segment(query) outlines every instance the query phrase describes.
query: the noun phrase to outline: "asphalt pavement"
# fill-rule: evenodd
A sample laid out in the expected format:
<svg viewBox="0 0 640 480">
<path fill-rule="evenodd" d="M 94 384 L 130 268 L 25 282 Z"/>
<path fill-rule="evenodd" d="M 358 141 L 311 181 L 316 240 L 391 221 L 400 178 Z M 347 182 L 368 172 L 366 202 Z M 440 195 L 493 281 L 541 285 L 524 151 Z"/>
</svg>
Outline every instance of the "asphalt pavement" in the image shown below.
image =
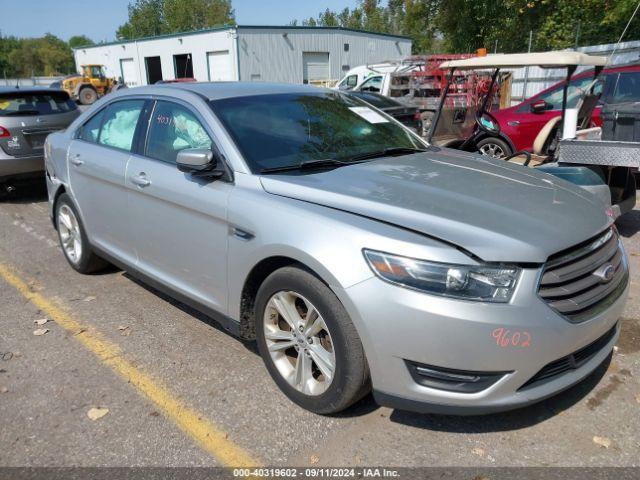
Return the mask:
<svg viewBox="0 0 640 480">
<path fill-rule="evenodd" d="M 244 343 L 224 332 L 212 321 L 114 269 L 87 277 L 74 272 L 65 261 L 47 212 L 46 196 L 41 189 L 0 202 L 0 466 L 201 466 L 232 465 L 235 461 L 262 465 L 327 466 L 640 466 L 640 210 L 633 211 L 618 221 L 631 264 L 631 292 L 622 323 L 622 335 L 612 359 L 579 385 L 537 405 L 511 412 L 477 417 L 422 415 L 378 407 L 369 396 L 343 414 L 324 418 L 305 411 L 289 402 L 270 379 L 253 343 Z"/>
</svg>

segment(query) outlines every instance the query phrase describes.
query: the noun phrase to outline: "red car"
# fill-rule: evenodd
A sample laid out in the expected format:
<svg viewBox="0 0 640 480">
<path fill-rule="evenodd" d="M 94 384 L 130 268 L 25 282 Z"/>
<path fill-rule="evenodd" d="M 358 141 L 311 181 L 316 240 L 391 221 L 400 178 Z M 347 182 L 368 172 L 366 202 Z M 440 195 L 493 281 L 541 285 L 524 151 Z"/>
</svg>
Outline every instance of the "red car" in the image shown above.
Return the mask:
<svg viewBox="0 0 640 480">
<path fill-rule="evenodd" d="M 560 115 L 563 93 L 563 81 L 512 107 L 491 112 L 499 123 L 501 130 L 500 137 L 485 137 L 477 143 L 478 149 L 496 152 L 502 149 L 505 155 L 509 155 L 517 151 L 524 150 L 531 151 L 533 143 L 537 135 L 546 123 L 552 118 Z M 594 125 L 601 126 L 600 112 L 603 104 L 640 101 L 640 65 L 607 68 L 601 73 L 599 81 L 595 88 L 595 93 L 602 93 L 600 103 L 595 109 L 592 117 Z M 593 70 L 574 75 L 569 86 L 567 108 L 574 108 L 584 92 L 593 80 Z"/>
</svg>

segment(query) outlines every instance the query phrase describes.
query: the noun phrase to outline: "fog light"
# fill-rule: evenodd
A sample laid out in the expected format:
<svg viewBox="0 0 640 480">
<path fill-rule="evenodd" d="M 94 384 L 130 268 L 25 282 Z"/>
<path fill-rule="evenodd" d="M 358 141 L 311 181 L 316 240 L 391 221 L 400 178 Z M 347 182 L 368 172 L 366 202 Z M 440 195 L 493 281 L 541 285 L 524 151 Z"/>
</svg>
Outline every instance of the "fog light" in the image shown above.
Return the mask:
<svg viewBox="0 0 640 480">
<path fill-rule="evenodd" d="M 505 375 L 512 372 L 484 372 L 460 370 L 449 369 L 445 368 L 405 361 L 412 377 L 416 383 L 426 387 L 442 390 L 464 393 L 476 393 L 488 388 Z"/>
</svg>

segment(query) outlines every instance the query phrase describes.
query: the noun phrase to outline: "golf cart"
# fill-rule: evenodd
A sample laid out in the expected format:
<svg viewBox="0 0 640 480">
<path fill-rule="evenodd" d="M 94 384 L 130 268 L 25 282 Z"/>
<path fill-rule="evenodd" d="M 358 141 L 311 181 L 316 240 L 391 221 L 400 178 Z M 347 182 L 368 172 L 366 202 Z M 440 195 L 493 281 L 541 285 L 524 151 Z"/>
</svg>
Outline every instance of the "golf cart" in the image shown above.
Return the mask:
<svg viewBox="0 0 640 480">
<path fill-rule="evenodd" d="M 601 129 L 592 124 L 591 118 L 600 96 L 598 89 L 598 76 L 607 63 L 607 58 L 568 51 L 515 54 L 500 54 L 443 62 L 441 68 L 448 71 L 446 82 L 451 82 L 459 72 L 471 70 L 492 71 L 491 80 L 486 94 L 475 103 L 459 105 L 448 98 L 449 87 L 444 88 L 427 140 L 430 144 L 494 156 L 505 161 L 514 162 L 552 174 L 585 188 L 598 196 L 607 204 L 612 206 L 615 214 L 620 215 L 632 209 L 635 204 L 635 179 L 633 173 L 640 165 L 640 143 L 607 141 L 601 140 Z M 533 144 L 533 152 L 522 151 L 506 156 L 479 147 L 488 137 L 500 138 L 500 125 L 491 112 L 501 74 L 517 68 L 531 67 L 566 69 L 561 112 L 549 120 L 540 131 Z M 575 109 L 567 109 L 570 81 L 579 66 L 593 67 L 593 80 L 584 91 L 576 89 L 570 94 L 580 96 Z M 542 102 L 531 105 L 533 109 L 544 111 L 547 106 Z"/>
</svg>

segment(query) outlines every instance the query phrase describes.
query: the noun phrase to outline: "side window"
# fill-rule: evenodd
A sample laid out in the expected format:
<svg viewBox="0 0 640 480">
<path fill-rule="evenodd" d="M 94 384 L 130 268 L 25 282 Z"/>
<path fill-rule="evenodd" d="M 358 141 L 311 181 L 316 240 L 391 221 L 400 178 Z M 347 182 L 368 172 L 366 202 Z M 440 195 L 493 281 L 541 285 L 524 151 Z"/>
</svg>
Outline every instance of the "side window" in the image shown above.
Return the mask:
<svg viewBox="0 0 640 480">
<path fill-rule="evenodd" d="M 177 154 L 181 150 L 189 148 L 211 148 L 212 140 L 198 119 L 187 109 L 177 104 L 164 101 L 158 101 L 151 116 L 145 151 L 145 156 L 170 163 L 176 163 Z"/>
<path fill-rule="evenodd" d="M 640 72 L 622 72 L 619 76 L 613 97 L 612 103 L 636 102 L 640 101 Z"/>
<path fill-rule="evenodd" d="M 376 76 L 368 79 L 361 85 L 360 90 L 363 91 L 380 92 L 382 84 L 382 76 Z"/>
<path fill-rule="evenodd" d="M 77 138 L 88 142 L 95 143 L 97 142 L 99 135 L 103 117 L 106 109 L 102 109 L 96 114 L 88 120 L 85 124 L 80 127 L 77 134 Z"/>
<path fill-rule="evenodd" d="M 144 100 L 124 100 L 112 104 L 106 109 L 104 120 L 98 140 L 98 143 L 104 145 L 120 149 L 130 152 L 139 118 L 144 105 Z"/>
<path fill-rule="evenodd" d="M 352 88 L 356 86 L 357 84 L 357 75 L 351 75 L 347 77 L 345 82 L 348 87 Z"/>
<path fill-rule="evenodd" d="M 587 92 L 593 81 L 592 75 L 587 77 L 571 81 L 568 89 L 567 100 L 567 108 L 575 108 L 580 100 Z M 549 105 L 547 110 L 561 110 L 563 97 L 563 85 L 561 84 L 552 90 L 544 94 L 534 98 L 525 105 L 519 109 L 519 112 L 528 112 L 531 103 L 543 100 Z M 600 94 L 602 91 L 602 80 L 599 79 L 593 89 L 595 94 Z"/>
</svg>

